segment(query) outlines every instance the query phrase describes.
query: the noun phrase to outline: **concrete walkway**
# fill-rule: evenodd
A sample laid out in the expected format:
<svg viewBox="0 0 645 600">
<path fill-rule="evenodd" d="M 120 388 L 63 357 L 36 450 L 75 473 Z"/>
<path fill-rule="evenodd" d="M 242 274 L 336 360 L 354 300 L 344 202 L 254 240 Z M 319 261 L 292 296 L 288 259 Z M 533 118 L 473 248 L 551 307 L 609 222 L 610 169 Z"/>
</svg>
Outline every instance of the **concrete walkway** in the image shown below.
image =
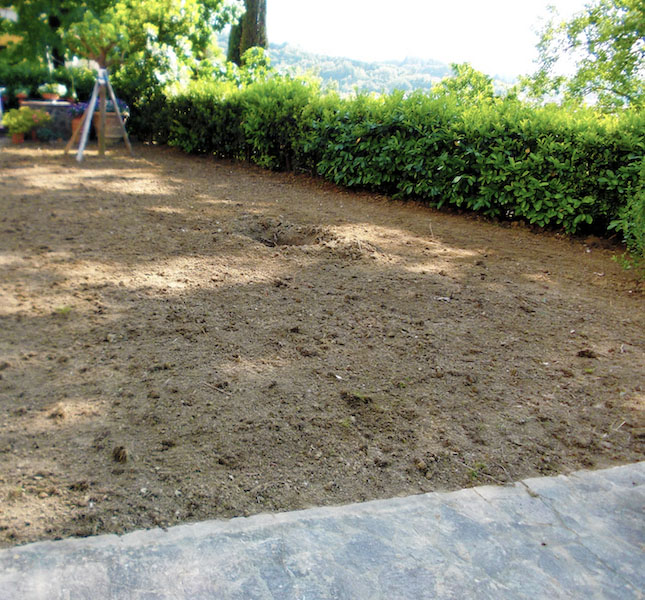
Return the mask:
<svg viewBox="0 0 645 600">
<path fill-rule="evenodd" d="M 645 462 L 601 471 L 583 471 L 567 476 L 531 479 L 506 487 L 478 487 L 450 493 L 437 493 L 337 507 L 177 526 L 167 530 L 140 531 L 119 537 L 112 535 L 32 544 L 0 551 L 0 600 L 63 599 L 172 600 L 229 599 L 359 599 L 532 599 L 642 599 L 645 586 Z"/>
</svg>

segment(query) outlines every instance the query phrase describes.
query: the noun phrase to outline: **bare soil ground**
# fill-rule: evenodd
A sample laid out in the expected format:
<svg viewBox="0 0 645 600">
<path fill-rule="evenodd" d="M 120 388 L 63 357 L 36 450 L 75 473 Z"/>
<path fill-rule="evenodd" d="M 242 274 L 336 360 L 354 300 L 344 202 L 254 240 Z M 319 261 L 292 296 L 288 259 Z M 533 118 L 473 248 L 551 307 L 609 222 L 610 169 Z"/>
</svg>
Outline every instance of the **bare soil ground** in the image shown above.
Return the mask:
<svg viewBox="0 0 645 600">
<path fill-rule="evenodd" d="M 80 166 L 56 148 L 27 146 L 0 149 L 0 547 L 51 538 L 117 532 L 194 521 L 406 495 L 643 460 L 645 388 L 645 300 L 642 287 L 610 259 L 615 250 L 596 239 L 577 240 L 435 211 L 373 195 L 349 193 L 308 177 L 269 173 L 246 165 L 186 156 L 170 149 L 139 146 L 135 160 L 117 151 L 105 159 L 91 152 Z"/>
</svg>

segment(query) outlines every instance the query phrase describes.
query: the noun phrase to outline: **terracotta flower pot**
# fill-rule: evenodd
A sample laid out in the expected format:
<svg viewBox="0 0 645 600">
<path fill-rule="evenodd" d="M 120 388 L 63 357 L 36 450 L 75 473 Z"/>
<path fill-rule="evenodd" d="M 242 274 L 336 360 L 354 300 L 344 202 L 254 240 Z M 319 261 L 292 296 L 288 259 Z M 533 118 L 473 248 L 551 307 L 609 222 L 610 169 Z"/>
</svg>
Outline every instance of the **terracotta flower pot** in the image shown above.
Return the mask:
<svg viewBox="0 0 645 600">
<path fill-rule="evenodd" d="M 15 144 L 19 144 L 24 142 L 24 133 L 13 133 L 12 136 L 12 143 Z"/>
<path fill-rule="evenodd" d="M 61 97 L 57 94 L 53 93 L 43 93 L 42 95 L 43 99 L 47 100 L 54 101 L 58 100 Z"/>
<path fill-rule="evenodd" d="M 83 118 L 82 116 L 79 116 L 72 118 L 71 122 L 72 134 L 73 135 L 75 134 L 78 129 L 81 125 Z"/>
</svg>

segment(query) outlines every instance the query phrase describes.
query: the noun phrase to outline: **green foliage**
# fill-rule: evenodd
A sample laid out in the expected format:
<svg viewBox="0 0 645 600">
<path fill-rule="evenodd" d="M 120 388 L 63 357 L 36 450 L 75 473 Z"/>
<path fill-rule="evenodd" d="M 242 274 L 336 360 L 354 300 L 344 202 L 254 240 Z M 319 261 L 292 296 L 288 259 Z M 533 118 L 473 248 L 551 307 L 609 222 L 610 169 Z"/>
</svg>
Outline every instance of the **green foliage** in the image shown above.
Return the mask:
<svg viewBox="0 0 645 600">
<path fill-rule="evenodd" d="M 51 116 L 47 113 L 41 110 L 34 110 L 28 107 L 24 106 L 17 109 L 10 109 L 3 117 L 2 124 L 9 129 L 9 133 L 14 134 L 26 133 L 47 123 L 51 120 Z"/>
<path fill-rule="evenodd" d="M 240 42 L 240 53 L 243 57 L 245 52 L 249 49 L 255 47 L 259 47 L 266 48 L 268 44 L 266 26 L 266 0 L 245 0 L 246 10 L 241 20 L 242 30 Z"/>
<path fill-rule="evenodd" d="M 395 90 L 411 91 L 418 89 L 428 90 L 442 78 L 450 74 L 450 67 L 438 61 L 410 58 L 398 61 L 382 62 L 366 62 L 343 57 L 327 56 L 309 53 L 285 43 L 278 44 L 270 43 L 268 51 L 274 67 L 278 72 L 299 75 L 311 73 L 320 78 L 324 86 L 333 88 L 344 94 L 352 94 L 356 89 L 367 92 L 391 92 Z M 226 43 L 225 38 L 221 38 L 221 43 Z"/>
<path fill-rule="evenodd" d="M 103 57 L 104 64 L 111 64 L 111 80 L 118 96 L 125 99 L 132 109 L 129 125 L 130 132 L 138 138 L 166 142 L 169 134 L 169 118 L 164 89 L 179 82 L 186 82 L 213 72 L 223 60 L 214 33 L 239 15 L 239 2 L 233 0 L 112 0 L 98 16 L 84 16 L 85 20 L 71 27 L 66 38 L 73 48 L 87 56 Z"/>
<path fill-rule="evenodd" d="M 230 33 L 228 38 L 227 61 L 241 66 L 241 60 L 240 45 L 242 33 L 242 27 L 241 23 L 236 23 L 231 28 Z"/>
<path fill-rule="evenodd" d="M 257 47 L 266 49 L 268 46 L 266 26 L 266 0 L 244 0 L 245 10 L 239 22 L 232 26 L 228 44 L 227 60 L 240 66 L 244 64 L 244 54 L 251 48 Z"/>
<path fill-rule="evenodd" d="M 57 68 L 52 75 L 47 67 L 40 67 L 48 56 L 46 48 L 54 48 L 61 58 L 65 53 L 70 59 L 74 55 L 95 59 L 102 65 L 110 67 L 111 80 L 117 94 L 126 100 L 133 110 L 129 128 L 141 138 L 154 136 L 161 140 L 168 129 L 165 122 L 163 86 L 178 81 L 186 82 L 208 71 L 223 60 L 215 33 L 240 16 L 241 0 L 64 0 L 54 3 L 49 0 L 18 0 L 11 2 L 18 15 L 18 22 L 1 20 L 0 27 L 23 38 L 22 42 L 10 46 L 0 57 L 0 79 L 4 70 L 16 72 L 22 69 L 40 72 L 21 79 L 21 84 L 28 84 L 33 91 L 44 81 L 55 81 L 77 90 L 80 99 L 87 99 L 96 78 L 95 74 L 72 81 L 73 75 L 68 69 L 61 73 Z"/>
<path fill-rule="evenodd" d="M 45 63 L 51 60 L 55 56 L 59 61 L 65 53 L 65 47 L 58 29 L 66 29 L 72 24 L 82 18 L 86 9 L 99 10 L 106 2 L 102 0 L 59 0 L 55 2 L 48 0 L 12 0 L 0 3 L 4 6 L 13 8 L 17 14 L 18 19 L 15 23 L 7 19 L 0 19 L 0 33 L 7 33 L 19 36 L 22 40 L 18 43 L 10 44 L 7 50 L 13 63 L 23 60 Z"/>
<path fill-rule="evenodd" d="M 242 108 L 239 89 L 231 82 L 200 82 L 192 82 L 187 89 L 168 100 L 170 121 L 167 135 L 168 143 L 190 153 L 212 153 L 219 157 L 232 158 L 241 158 L 242 146 L 241 120 Z"/>
<path fill-rule="evenodd" d="M 319 91 L 316 85 L 303 80 L 284 77 L 277 77 L 266 80 L 260 80 L 240 89 L 233 81 L 210 82 L 195 82 L 185 90 L 169 100 L 171 123 L 168 138 L 170 144 L 192 153 L 213 153 L 219 157 L 244 158 L 266 168 L 281 170 L 299 169 L 303 158 L 301 126 L 304 120 L 302 113 L 310 108 Z"/>
<path fill-rule="evenodd" d="M 70 93 L 76 93 L 80 100 L 88 100 L 95 82 L 96 74 L 91 69 L 74 67 L 58 67 L 51 74 L 46 67 L 37 63 L 30 63 L 24 60 L 17 64 L 12 64 L 6 61 L 0 60 L 0 80 L 9 90 L 9 106 L 14 107 L 18 105 L 15 96 L 21 89 L 31 97 L 37 96 L 39 86 L 46 81 L 64 85 Z"/>
<path fill-rule="evenodd" d="M 276 170 L 291 170 L 297 167 L 295 160 L 298 153 L 299 137 L 302 112 L 307 108 L 312 96 L 318 92 L 315 86 L 303 80 L 281 77 L 276 77 L 263 82 L 259 82 L 247 87 L 242 95 L 243 116 L 242 127 L 247 157 L 260 166 Z"/>
<path fill-rule="evenodd" d="M 201 60 L 216 48 L 214 33 L 236 19 L 241 11 L 241 0 L 57 0 L 13 0 L 4 4 L 13 7 L 19 17 L 15 23 L 5 19 L 0 20 L 0 31 L 20 36 L 22 41 L 10 45 L 9 51 L 15 63 L 24 58 L 32 61 L 45 59 L 50 51 L 62 56 L 68 52 L 70 42 L 84 57 L 88 52 L 101 54 L 101 49 L 113 45 L 108 52 L 112 61 L 126 55 L 128 60 L 140 53 L 163 62 L 161 55 L 168 54 L 168 62 Z"/>
<path fill-rule="evenodd" d="M 179 78 L 188 70 L 196 68 L 199 62 L 220 53 L 214 33 L 237 15 L 237 3 L 229 0 L 105 0 L 99 10 L 86 10 L 82 17 L 69 25 L 62 35 L 67 48 L 74 54 L 95 60 L 101 65 L 117 68 L 125 64 L 149 71 L 162 83 Z"/>
<path fill-rule="evenodd" d="M 53 76 L 54 80 L 65 85 L 71 94 L 76 94 L 77 99 L 81 101 L 86 101 L 90 98 L 96 77 L 96 73 L 91 69 L 84 67 L 60 67 L 54 71 Z"/>
<path fill-rule="evenodd" d="M 440 83 L 432 88 L 433 95 L 438 96 L 448 96 L 454 98 L 457 102 L 465 104 L 483 103 L 493 100 L 495 93 L 494 85 L 492 78 L 476 70 L 468 63 L 459 64 L 451 63 L 452 76 L 443 78 Z"/>
<path fill-rule="evenodd" d="M 126 20 L 128 16 L 122 8 L 113 6 L 99 16 L 90 10 L 86 11 L 82 19 L 70 25 L 64 34 L 63 40 L 72 55 L 94 60 L 103 68 L 123 62 L 124 56 L 130 42 Z"/>
<path fill-rule="evenodd" d="M 619 217 L 609 225 L 609 229 L 614 229 L 622 233 L 624 242 L 628 251 L 619 259 L 625 268 L 634 270 L 641 279 L 645 279 L 645 159 L 642 159 L 638 183 L 634 193 L 629 195 L 627 203 L 619 212 Z"/>
<path fill-rule="evenodd" d="M 25 92 L 29 96 L 35 96 L 38 85 L 47 80 L 50 76 L 47 68 L 41 65 L 36 65 L 23 61 L 14 65 L 6 61 L 0 60 L 0 80 L 4 86 L 8 89 L 10 98 L 9 102 L 9 106 L 18 106 L 14 96 L 19 92 Z"/>
<path fill-rule="evenodd" d="M 244 66 L 240 67 L 233 63 L 214 65 L 209 69 L 201 72 L 203 76 L 183 86 L 168 86 L 165 93 L 159 92 L 154 99 L 138 99 L 139 113 L 156 119 L 156 128 L 152 132 L 142 120 L 135 118 L 131 125 L 134 131 L 140 125 L 139 137 L 168 142 L 192 153 L 214 152 L 218 156 L 236 158 L 246 156 L 240 153 L 242 146 L 241 116 L 242 109 L 240 89 L 253 83 L 267 80 L 272 74 L 269 57 L 262 48 L 255 47 L 245 51 Z"/>
<path fill-rule="evenodd" d="M 438 92 L 382 95 L 360 94 L 352 98 L 341 98 L 333 92 L 321 93 L 318 85 L 309 81 L 280 76 L 238 87 L 232 83 L 199 83 L 169 101 L 171 143 L 189 152 L 212 153 L 222 157 L 244 158 L 269 169 L 309 171 L 344 186 L 379 191 L 400 198 L 417 199 L 438 207 L 447 206 L 478 212 L 495 219 L 522 220 L 541 227 L 560 228 L 568 232 L 604 232 L 636 200 L 644 151 L 645 112 L 626 111 L 619 116 L 602 114 L 590 108 L 573 110 L 553 105 L 535 108 L 513 97 L 493 97 L 488 79 L 464 68 Z"/>
<path fill-rule="evenodd" d="M 566 98 L 580 101 L 589 95 L 595 95 L 601 107 L 610 110 L 626 106 L 645 108 L 645 47 L 643 43 L 645 32 L 645 4 L 640 0 L 594 0 L 567 22 L 556 23 L 555 16 L 542 32 L 538 46 L 540 66 L 536 74 L 525 82 L 529 91 L 538 98 L 549 94 L 562 92 Z M 576 73 L 570 78 L 556 72 L 556 66 L 563 56 L 576 61 Z"/>
<path fill-rule="evenodd" d="M 38 140 L 47 142 L 58 139 L 58 134 L 54 131 L 46 127 L 42 127 L 37 129 L 37 134 Z"/>
</svg>

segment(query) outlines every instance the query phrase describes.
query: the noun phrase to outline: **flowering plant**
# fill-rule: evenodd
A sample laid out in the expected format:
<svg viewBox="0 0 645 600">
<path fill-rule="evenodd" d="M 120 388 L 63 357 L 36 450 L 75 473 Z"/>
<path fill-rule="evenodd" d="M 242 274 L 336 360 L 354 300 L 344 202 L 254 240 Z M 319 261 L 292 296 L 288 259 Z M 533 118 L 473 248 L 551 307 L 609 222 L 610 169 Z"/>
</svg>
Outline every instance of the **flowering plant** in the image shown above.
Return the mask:
<svg viewBox="0 0 645 600">
<path fill-rule="evenodd" d="M 24 106 L 17 109 L 11 109 L 5 114 L 2 120 L 2 124 L 7 127 L 11 134 L 27 133 L 33 129 L 40 127 L 51 120 L 51 116 L 46 112 L 39 110 L 33 110 L 28 107 Z"/>
<path fill-rule="evenodd" d="M 45 124 L 50 122 L 52 118 L 50 114 L 42 110 L 31 110 L 32 125 L 32 129 L 36 129 L 41 127 Z"/>
<path fill-rule="evenodd" d="M 38 91 L 41 95 L 46 94 L 57 94 L 58 96 L 62 96 L 66 94 L 67 90 L 66 86 L 62 84 L 56 83 L 46 83 L 38 86 Z"/>
<path fill-rule="evenodd" d="M 88 106 L 88 102 L 78 102 L 73 104 L 69 107 L 68 112 L 72 118 L 78 117 L 83 115 Z"/>
</svg>

